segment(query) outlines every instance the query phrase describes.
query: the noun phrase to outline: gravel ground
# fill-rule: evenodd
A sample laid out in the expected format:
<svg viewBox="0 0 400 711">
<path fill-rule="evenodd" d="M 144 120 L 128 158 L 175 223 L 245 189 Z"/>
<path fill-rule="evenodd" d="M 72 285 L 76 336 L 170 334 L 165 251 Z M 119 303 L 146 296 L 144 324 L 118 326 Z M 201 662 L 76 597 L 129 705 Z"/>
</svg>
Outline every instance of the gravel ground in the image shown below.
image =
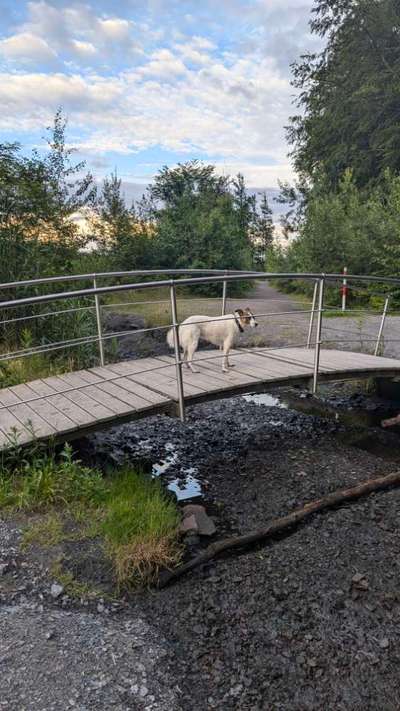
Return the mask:
<svg viewBox="0 0 400 711">
<path fill-rule="evenodd" d="M 44 560 L 18 550 L 19 531 L 14 521 L 4 521 L 0 530 L 0 559 L 5 568 L 0 579 L 0 701 L 7 709 L 40 711 L 72 705 L 81 709 L 231 709 L 255 711 L 316 709 L 397 711 L 400 706 L 400 663 L 399 528 L 400 490 L 393 490 L 319 516 L 273 543 L 214 561 L 164 590 L 141 593 L 116 603 L 103 599 L 89 602 L 51 593 L 53 581 Z M 203 487 L 205 505 L 217 524 L 217 537 L 249 531 L 327 492 L 398 468 L 400 458 L 389 461 L 344 443 L 346 431 L 340 422 L 275 406 L 266 407 L 240 397 L 190 408 L 188 425 L 160 416 L 94 436 L 86 447 L 87 456 L 95 454 L 104 462 L 125 457 L 156 462 L 165 457 L 175 460 L 163 475 L 166 479 L 186 478 L 188 468 Z M 369 438 L 377 436 L 377 429 L 369 429 Z M 344 408 L 345 398 L 335 402 Z M 367 405 L 359 396 L 358 405 Z M 199 542 L 192 541 L 195 553 Z"/>
<path fill-rule="evenodd" d="M 161 638 L 140 617 L 132 616 L 128 619 L 107 618 L 104 614 L 94 614 L 72 610 L 43 609 L 43 605 L 24 603 L 0 608 L 0 642 L 1 688 L 0 707 L 8 711 L 76 709 L 113 709 L 123 711 L 127 709 L 167 711 L 181 708 L 178 698 L 178 689 L 171 680 L 165 678 L 168 654 Z"/>
<path fill-rule="evenodd" d="M 400 557 L 400 490 L 368 497 L 354 505 L 314 517 L 312 521 L 270 545 L 212 562 L 166 590 L 130 600 L 133 611 L 147 615 L 174 646 L 184 708 L 263 710 L 341 709 L 348 710 L 383 709 L 393 711 L 400 709 L 400 597 L 398 593 Z M 202 482 L 210 513 L 214 514 L 220 538 L 228 533 L 242 533 L 263 526 L 266 522 L 330 491 L 396 469 L 400 458 L 389 461 L 344 443 L 345 432 L 342 424 L 276 407 L 266 407 L 239 399 L 193 407 L 187 426 L 160 418 L 128 426 L 102 439 L 102 458 L 108 454 L 135 458 L 145 445 L 150 460 L 157 459 L 168 444 L 174 443 L 179 458 L 163 476 L 172 477 L 201 461 L 195 476 Z M 369 429 L 369 437 L 383 437 L 377 430 Z"/>
</svg>

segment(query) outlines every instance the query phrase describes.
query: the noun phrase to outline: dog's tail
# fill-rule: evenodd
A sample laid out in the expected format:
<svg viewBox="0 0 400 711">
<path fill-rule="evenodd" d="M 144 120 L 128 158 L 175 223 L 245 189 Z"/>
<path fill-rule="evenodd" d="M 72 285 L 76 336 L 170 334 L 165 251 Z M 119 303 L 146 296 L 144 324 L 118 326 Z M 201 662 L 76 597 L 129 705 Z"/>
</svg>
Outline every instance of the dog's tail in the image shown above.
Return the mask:
<svg viewBox="0 0 400 711">
<path fill-rule="evenodd" d="M 172 349 L 174 348 L 174 338 L 173 329 L 171 328 L 167 333 L 166 339 L 167 341 L 168 346 Z"/>
</svg>

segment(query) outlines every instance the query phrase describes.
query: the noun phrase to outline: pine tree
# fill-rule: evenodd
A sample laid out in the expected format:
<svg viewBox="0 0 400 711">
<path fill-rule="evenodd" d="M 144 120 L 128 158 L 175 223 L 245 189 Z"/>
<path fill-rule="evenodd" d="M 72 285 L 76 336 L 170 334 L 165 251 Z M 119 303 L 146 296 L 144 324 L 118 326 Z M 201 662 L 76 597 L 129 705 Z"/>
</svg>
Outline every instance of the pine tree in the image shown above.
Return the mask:
<svg viewBox="0 0 400 711">
<path fill-rule="evenodd" d="M 254 257 L 256 262 L 265 263 L 267 252 L 272 248 L 274 237 L 274 227 L 272 215 L 272 210 L 269 205 L 266 193 L 265 192 L 260 195 L 262 195 L 256 220 L 253 233 L 253 241 Z"/>
</svg>

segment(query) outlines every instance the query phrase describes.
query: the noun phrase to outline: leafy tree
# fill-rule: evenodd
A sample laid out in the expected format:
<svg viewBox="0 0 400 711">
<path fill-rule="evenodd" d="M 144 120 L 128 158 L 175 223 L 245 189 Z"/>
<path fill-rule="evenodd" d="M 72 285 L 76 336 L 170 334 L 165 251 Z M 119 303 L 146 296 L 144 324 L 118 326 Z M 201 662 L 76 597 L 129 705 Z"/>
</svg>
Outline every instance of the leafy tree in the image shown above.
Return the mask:
<svg viewBox="0 0 400 711">
<path fill-rule="evenodd" d="M 152 229 L 144 217 L 139 218 L 134 204 L 128 209 L 121 191 L 121 181 L 115 172 L 104 179 L 101 194 L 96 209 L 93 221 L 94 235 L 103 255 L 108 258 L 108 268 L 113 268 L 117 270 L 132 270 L 149 267 L 152 261 Z"/>
<path fill-rule="evenodd" d="M 266 257 L 268 252 L 272 247 L 274 239 L 274 226 L 272 216 L 272 210 L 269 205 L 265 191 L 262 195 L 259 207 L 255 217 L 252 238 L 255 262 L 260 262 L 265 264 Z"/>
<path fill-rule="evenodd" d="M 316 0 L 311 23 L 311 30 L 326 41 L 322 53 L 305 55 L 293 67 L 295 86 L 300 90 L 299 103 L 302 113 L 292 118 L 288 135 L 293 147 L 295 166 L 301 176 L 313 183 L 321 177 L 326 178 L 330 188 L 336 188 L 345 170 L 351 168 L 357 186 L 362 187 L 380 178 L 385 167 L 396 173 L 400 170 L 400 124 L 398 118 L 400 114 L 400 3 L 396 0 Z"/>
<path fill-rule="evenodd" d="M 50 134 L 48 141 L 49 152 L 45 160 L 45 165 L 48 172 L 48 186 L 51 191 L 51 196 L 56 207 L 57 217 L 63 218 L 87 205 L 94 205 L 96 198 L 96 188 L 92 174 L 88 172 L 82 176 L 82 172 L 87 164 L 83 161 L 73 164 L 72 157 L 77 149 L 67 147 L 66 140 L 66 133 L 67 121 L 60 107 L 55 114 L 53 126 L 47 129 Z"/>
<path fill-rule="evenodd" d="M 160 265 L 172 268 L 221 268 L 241 269 L 250 267 L 249 223 L 250 213 L 243 194 L 244 184 L 241 178 L 234 186 L 232 192 L 229 178 L 216 175 L 214 166 L 201 164 L 197 161 L 191 161 L 171 169 L 164 167 L 155 178 L 154 185 L 149 188 L 150 197 L 156 206 L 153 213 L 156 229 L 155 245 Z"/>
</svg>

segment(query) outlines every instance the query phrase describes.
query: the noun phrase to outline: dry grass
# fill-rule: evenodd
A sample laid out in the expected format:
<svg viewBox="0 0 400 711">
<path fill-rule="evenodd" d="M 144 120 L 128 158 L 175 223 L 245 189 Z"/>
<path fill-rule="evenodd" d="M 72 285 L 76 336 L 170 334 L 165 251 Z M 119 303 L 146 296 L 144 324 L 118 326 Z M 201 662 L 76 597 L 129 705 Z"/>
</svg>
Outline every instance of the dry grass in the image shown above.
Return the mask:
<svg viewBox="0 0 400 711">
<path fill-rule="evenodd" d="M 160 538 L 153 536 L 143 540 L 137 540 L 124 545 L 120 545 L 110 549 L 110 554 L 113 560 L 116 581 L 119 588 L 128 585 L 133 587 L 145 584 L 150 585 L 157 580 L 160 570 L 175 567 L 180 560 L 182 551 L 175 536 Z"/>
<path fill-rule="evenodd" d="M 112 479 L 110 494 L 105 511 L 105 517 L 100 528 L 105 541 L 107 552 L 112 561 L 118 587 L 149 584 L 156 579 L 160 568 L 171 568 L 179 562 L 181 551 L 178 541 L 178 531 L 180 520 L 179 513 L 174 501 L 166 494 L 158 480 L 152 480 L 147 476 L 127 467 Z"/>
</svg>

